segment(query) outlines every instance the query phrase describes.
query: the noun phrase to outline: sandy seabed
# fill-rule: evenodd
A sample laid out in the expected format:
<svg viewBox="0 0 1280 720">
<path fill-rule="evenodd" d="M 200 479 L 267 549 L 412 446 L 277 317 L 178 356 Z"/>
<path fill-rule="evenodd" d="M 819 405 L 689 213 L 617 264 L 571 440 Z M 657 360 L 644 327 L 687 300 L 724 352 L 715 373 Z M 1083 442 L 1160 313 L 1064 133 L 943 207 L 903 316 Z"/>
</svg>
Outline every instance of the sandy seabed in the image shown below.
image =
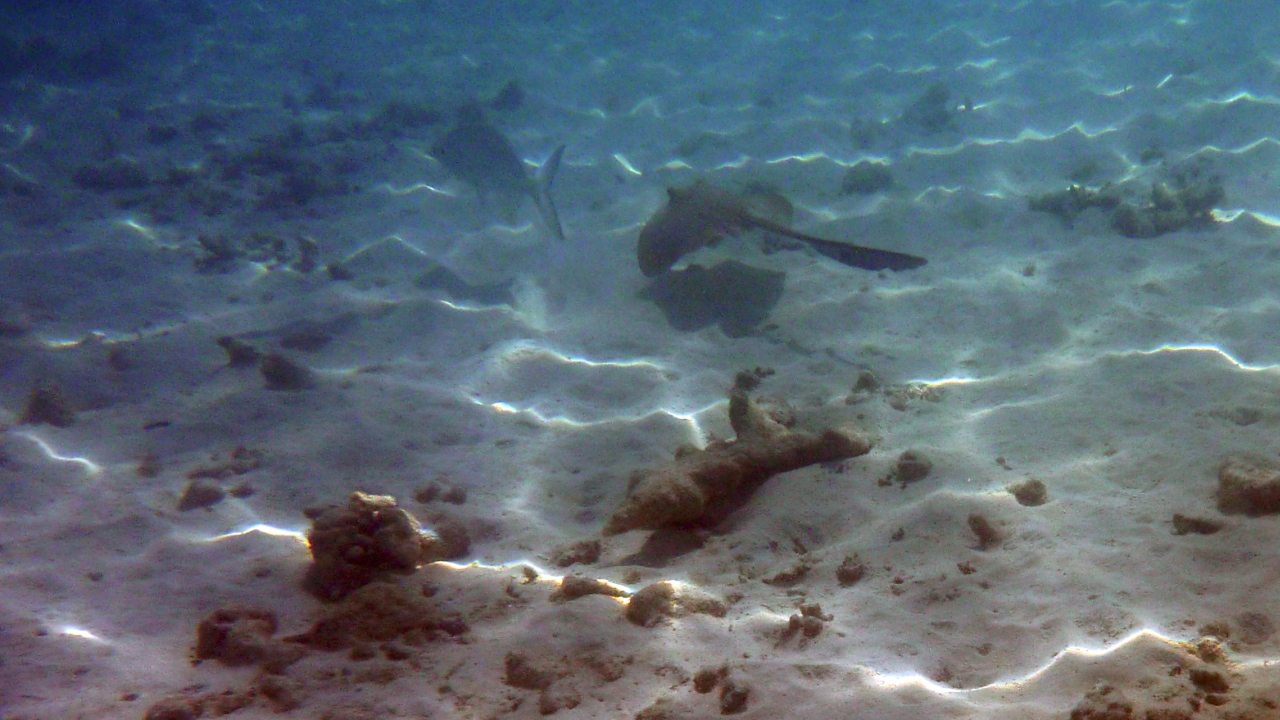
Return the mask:
<svg viewBox="0 0 1280 720">
<path fill-rule="evenodd" d="M 103 77 L 66 77 L 40 66 L 6 78 L 0 165 L 0 713 L 11 719 L 185 717 L 697 718 L 1259 719 L 1280 717 L 1280 595 L 1279 376 L 1277 71 L 1276 10 L 1270 4 L 1036 2 L 704 4 L 677 12 L 649 2 L 607 11 L 588 3 L 335 3 L 297 9 L 228 5 L 205 17 L 160 16 L 158 34 Z M 728 398 L 735 384 L 791 432 L 840 428 L 872 443 L 868 452 L 771 476 L 714 521 L 602 534 L 628 496 L 631 478 L 733 439 Z M 710 288 L 683 292 L 636 270 L 635 237 L 672 187 L 703 178 L 737 192 L 768 187 L 791 200 L 798 230 L 924 256 L 928 266 L 899 274 L 862 272 L 757 232 L 685 256 L 680 267 L 737 263 Z M 392 497 L 447 548 L 336 603 L 304 590 L 311 520 L 357 491 Z M 528 202 L 505 208 L 481 198 L 429 156 L 461 102 L 492 99 L 514 78 L 524 102 L 485 112 L 533 168 L 561 142 L 569 146 L 553 191 L 568 239 L 550 241 Z M 250 650 L 196 661 L 198 624 L 223 607 L 264 611 L 228 617 Z M 32 24 L 68 49 L 123 31 L 108 22 L 72 33 Z M 1215 191 L 1212 211 L 1183 207 L 1205 187 Z"/>
</svg>

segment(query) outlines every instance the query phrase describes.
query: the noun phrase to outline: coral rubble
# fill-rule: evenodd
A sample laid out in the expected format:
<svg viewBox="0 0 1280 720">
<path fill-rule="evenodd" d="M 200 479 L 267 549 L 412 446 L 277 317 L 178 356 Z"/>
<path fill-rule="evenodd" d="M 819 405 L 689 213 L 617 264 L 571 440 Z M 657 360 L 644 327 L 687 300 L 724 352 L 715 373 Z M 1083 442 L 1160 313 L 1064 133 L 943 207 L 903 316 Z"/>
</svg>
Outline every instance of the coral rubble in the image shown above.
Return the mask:
<svg viewBox="0 0 1280 720">
<path fill-rule="evenodd" d="M 716 441 L 703 450 L 690 450 L 679 453 L 671 462 L 633 474 L 627 496 L 602 531 L 606 537 L 637 529 L 656 529 L 669 525 L 693 522 L 711 523 L 720 519 L 770 477 L 817 463 L 832 462 L 866 454 L 872 448 L 869 440 L 857 433 L 828 429 L 820 434 L 789 430 L 770 418 L 738 388 L 730 393 L 729 418 L 737 437 L 731 441 Z"/>
<path fill-rule="evenodd" d="M 1028 205 L 1031 210 L 1055 215 L 1070 226 L 1084 210 L 1095 207 L 1111 212 L 1111 226 L 1127 238 L 1149 238 L 1195 226 L 1213 223 L 1212 210 L 1226 199 L 1222 182 L 1215 178 L 1202 179 L 1179 175 L 1172 188 L 1167 183 L 1152 183 L 1148 203 L 1134 203 L 1123 199 L 1118 188 L 1108 183 L 1097 190 L 1074 184 L 1064 191 L 1047 193 L 1029 198 Z"/>
<path fill-rule="evenodd" d="M 1190 184 L 1174 189 L 1162 183 L 1152 184 L 1150 204 L 1144 206 L 1121 204 L 1112 213 L 1112 226 L 1128 238 L 1147 238 L 1183 229 L 1199 223 L 1208 224 L 1213 222 L 1212 209 L 1226 199 L 1221 182 L 1210 181 L 1204 183 Z"/>
<path fill-rule="evenodd" d="M 300 647 L 272 638 L 279 626 L 276 615 L 269 610 L 245 605 L 229 605 L 216 610 L 198 624 L 194 653 L 197 660 L 215 659 L 227 666 L 240 666 L 261 663 L 268 672 L 279 672 L 302 657 L 303 651 Z"/>
<path fill-rule="evenodd" d="M 1122 200 L 1116 190 L 1108 184 L 1097 190 L 1079 185 L 1073 185 L 1063 191 L 1047 193 L 1029 198 L 1028 205 L 1032 211 L 1049 213 L 1058 217 L 1070 227 L 1077 217 L 1087 209 L 1095 207 L 1105 210 L 1113 210 L 1121 204 Z"/>
</svg>

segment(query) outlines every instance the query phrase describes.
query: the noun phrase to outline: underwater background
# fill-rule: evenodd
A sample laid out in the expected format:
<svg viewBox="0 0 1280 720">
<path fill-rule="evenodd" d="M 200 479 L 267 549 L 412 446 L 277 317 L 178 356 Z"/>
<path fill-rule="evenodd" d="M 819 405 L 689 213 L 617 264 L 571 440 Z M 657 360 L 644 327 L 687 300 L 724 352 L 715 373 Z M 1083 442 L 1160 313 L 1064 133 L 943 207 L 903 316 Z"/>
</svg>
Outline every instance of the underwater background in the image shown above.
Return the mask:
<svg viewBox="0 0 1280 720">
<path fill-rule="evenodd" d="M 0 718 L 24 718 L 677 718 L 1280 719 L 1280 144 L 1280 4 L 1258 0 L 761 1 L 411 0 L 8 0 L 0 11 Z"/>
</svg>

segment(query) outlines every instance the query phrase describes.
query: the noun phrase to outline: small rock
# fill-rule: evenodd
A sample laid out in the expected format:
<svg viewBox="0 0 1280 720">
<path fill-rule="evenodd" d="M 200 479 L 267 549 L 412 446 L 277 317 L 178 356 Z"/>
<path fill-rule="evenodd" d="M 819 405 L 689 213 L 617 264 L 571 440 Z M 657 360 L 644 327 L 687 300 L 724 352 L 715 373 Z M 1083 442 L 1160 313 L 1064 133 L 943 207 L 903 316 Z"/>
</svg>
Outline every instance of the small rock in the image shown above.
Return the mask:
<svg viewBox="0 0 1280 720">
<path fill-rule="evenodd" d="M 1192 669 L 1189 674 L 1189 678 L 1194 685 L 1201 690 L 1210 693 L 1224 693 L 1230 690 L 1230 684 L 1226 677 L 1221 673 L 1215 670 L 1197 669 Z"/>
<path fill-rule="evenodd" d="M 198 479 L 190 482 L 177 504 L 177 508 L 180 512 L 184 512 L 199 508 L 210 507 L 222 501 L 227 493 L 218 485 L 208 480 Z"/>
<path fill-rule="evenodd" d="M 664 617 L 680 617 L 695 613 L 707 614 L 716 617 L 724 617 L 729 609 L 722 601 L 688 587 L 677 588 L 669 582 L 658 582 L 647 586 L 638 591 L 631 597 L 626 610 L 626 618 L 633 623 L 645 627 L 653 627 Z"/>
<path fill-rule="evenodd" d="M 279 391 L 300 391 L 314 387 L 315 383 L 314 375 L 308 368 L 279 354 L 271 353 L 262 358 L 259 368 L 268 389 Z"/>
<path fill-rule="evenodd" d="M 721 687 L 720 698 L 720 710 L 723 715 L 737 714 L 743 712 L 747 709 L 747 703 L 749 696 L 749 688 L 738 684 L 731 680 L 727 680 Z"/>
<path fill-rule="evenodd" d="M 725 665 L 717 668 L 704 668 L 695 673 L 693 680 L 693 686 L 696 692 L 703 694 L 709 693 L 723 680 L 727 677 L 728 669 Z"/>
<path fill-rule="evenodd" d="M 248 367 L 257 363 L 260 357 L 260 352 L 252 345 L 246 342 L 230 336 L 221 336 L 215 342 L 227 353 L 228 367 Z"/>
<path fill-rule="evenodd" d="M 629 593 L 622 589 L 608 584 L 599 580 L 585 577 L 580 575 L 569 575 L 564 577 L 559 586 L 551 595 L 549 599 L 554 602 L 571 601 L 589 595 L 605 595 L 611 597 L 627 597 Z"/>
<path fill-rule="evenodd" d="M 823 630 L 823 624 L 820 619 L 812 617 L 808 617 L 798 614 L 792 614 L 789 619 L 787 631 L 788 636 L 793 635 L 799 631 L 806 639 L 811 639 L 817 636 Z"/>
<path fill-rule="evenodd" d="M 239 666 L 253 664 L 265 658 L 271 638 L 278 628 L 278 622 L 275 614 L 268 610 L 246 605 L 230 605 L 217 610 L 200 622 L 197 628 L 195 655 L 197 659 L 216 659 L 227 666 Z"/>
<path fill-rule="evenodd" d="M 1245 514 L 1251 516 L 1258 516 L 1280 513 L 1280 472 L 1273 469 L 1259 467 L 1247 461 L 1236 459 L 1230 459 L 1220 468 L 1219 477 L 1218 507 L 1224 514 Z"/>
<path fill-rule="evenodd" d="M 144 715 L 144 720 L 194 720 L 201 715 L 199 707 L 194 699 L 180 696 L 175 696 L 160 700 L 151 706 Z"/>
<path fill-rule="evenodd" d="M 932 469 L 932 462 L 919 451 L 909 450 L 902 453 L 898 458 L 893 469 L 893 476 L 904 486 L 909 483 L 920 480 L 928 476 Z"/>
<path fill-rule="evenodd" d="M 436 501 L 442 491 L 441 487 L 437 482 L 432 482 L 426 486 L 418 488 L 413 494 L 413 498 L 416 502 L 424 504 L 430 503 Z"/>
<path fill-rule="evenodd" d="M 851 557 L 846 557 L 836 571 L 836 577 L 838 582 L 841 587 L 849 587 L 855 584 L 863 578 L 867 569 L 866 565 L 855 556 Z"/>
<path fill-rule="evenodd" d="M 1226 524 L 1217 520 L 1202 518 L 1195 518 L 1176 513 L 1171 517 L 1175 535 L 1197 534 L 1210 535 L 1220 531 Z"/>
<path fill-rule="evenodd" d="M 858 377 L 852 389 L 852 393 L 867 393 L 874 392 L 880 388 L 880 383 L 872 371 L 864 369 L 859 371 Z"/>
<path fill-rule="evenodd" d="M 579 541 L 557 549 L 551 555 L 551 562 L 558 567 L 563 568 L 576 564 L 592 565 L 599 560 L 602 550 L 599 540 L 592 539 Z"/>
<path fill-rule="evenodd" d="M 1008 487 L 1008 490 L 1020 505 L 1031 507 L 1043 505 L 1048 501 L 1047 487 L 1042 481 L 1032 478 Z"/>
<path fill-rule="evenodd" d="M 36 387 L 31 394 L 24 412 L 19 421 L 23 424 L 47 424 L 62 428 L 69 427 L 75 423 L 75 413 L 69 401 L 59 386 L 52 384 Z"/>
<path fill-rule="evenodd" d="M 1001 536 L 999 532 L 990 522 L 985 516 L 979 513 L 974 513 L 969 515 L 968 520 L 969 527 L 976 536 L 978 540 L 977 549 L 984 551 L 992 547 L 1000 542 Z"/>
</svg>

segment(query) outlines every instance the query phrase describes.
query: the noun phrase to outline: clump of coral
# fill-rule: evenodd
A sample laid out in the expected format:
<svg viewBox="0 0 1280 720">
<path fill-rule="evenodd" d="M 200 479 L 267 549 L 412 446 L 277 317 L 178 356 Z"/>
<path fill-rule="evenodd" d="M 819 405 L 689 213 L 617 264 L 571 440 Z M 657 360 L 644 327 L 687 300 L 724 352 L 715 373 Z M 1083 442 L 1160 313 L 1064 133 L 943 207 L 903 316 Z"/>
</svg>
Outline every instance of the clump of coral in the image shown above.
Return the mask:
<svg viewBox="0 0 1280 720">
<path fill-rule="evenodd" d="M 412 515 L 398 506 L 392 497 L 367 494 L 359 491 L 353 493 L 345 505 L 330 508 L 318 513 L 307 536 L 314 562 L 307 575 L 304 586 L 321 599 L 339 600 L 352 591 L 380 578 L 399 573 L 411 573 L 422 565 L 444 557 L 443 544 L 436 535 L 423 529 Z"/>
<path fill-rule="evenodd" d="M 1091 208 L 1099 208 L 1103 210 L 1113 210 L 1122 203 L 1122 199 L 1116 189 L 1109 184 L 1097 189 L 1073 184 L 1065 190 L 1029 197 L 1028 206 L 1032 211 L 1049 213 L 1058 217 L 1070 227 L 1080 214 Z"/>
<path fill-rule="evenodd" d="M 1056 215 L 1069 226 L 1087 209 L 1096 208 L 1109 212 L 1112 227 L 1126 237 L 1149 238 L 1195 226 L 1213 224 L 1212 210 L 1225 201 L 1225 189 L 1217 176 L 1206 176 L 1197 171 L 1174 173 L 1172 183 L 1153 182 L 1147 202 L 1135 202 L 1125 199 L 1120 187 L 1108 183 L 1096 189 L 1073 184 L 1064 191 L 1047 193 L 1029 198 L 1028 205 L 1031 210 Z"/>
<path fill-rule="evenodd" d="M 1112 226 L 1127 237 L 1148 238 L 1179 230 L 1198 224 L 1208 224 L 1213 222 L 1212 209 L 1225 200 L 1225 192 L 1219 181 L 1186 184 L 1175 189 L 1163 183 L 1152 184 L 1149 204 L 1142 206 L 1123 202 L 1112 213 Z"/>
</svg>

